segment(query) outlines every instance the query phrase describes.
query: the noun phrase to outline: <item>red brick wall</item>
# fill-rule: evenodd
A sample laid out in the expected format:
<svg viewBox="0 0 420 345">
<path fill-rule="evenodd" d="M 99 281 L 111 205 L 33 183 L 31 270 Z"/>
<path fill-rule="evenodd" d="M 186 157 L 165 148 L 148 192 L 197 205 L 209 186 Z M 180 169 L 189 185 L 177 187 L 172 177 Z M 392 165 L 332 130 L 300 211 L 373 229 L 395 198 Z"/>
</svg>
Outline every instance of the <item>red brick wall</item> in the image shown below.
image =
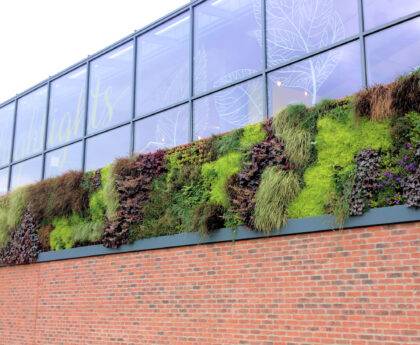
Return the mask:
<svg viewBox="0 0 420 345">
<path fill-rule="evenodd" d="M 0 343 L 9 345 L 18 344 L 169 344 L 289 344 L 347 344 L 351 345 L 378 344 L 420 344 L 420 285 L 419 270 L 420 222 L 390 226 L 376 227 L 207 245 L 194 246 L 63 261 L 0 269 Z"/>
</svg>

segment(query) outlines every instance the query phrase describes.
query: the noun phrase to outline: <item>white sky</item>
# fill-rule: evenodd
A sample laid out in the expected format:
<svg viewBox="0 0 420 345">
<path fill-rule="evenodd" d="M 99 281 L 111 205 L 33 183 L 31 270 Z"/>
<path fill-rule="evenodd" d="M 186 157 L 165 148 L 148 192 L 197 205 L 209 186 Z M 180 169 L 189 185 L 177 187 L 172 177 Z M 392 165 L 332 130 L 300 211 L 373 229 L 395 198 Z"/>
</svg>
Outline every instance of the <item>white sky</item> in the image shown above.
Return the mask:
<svg viewBox="0 0 420 345">
<path fill-rule="evenodd" d="M 0 1 L 0 104 L 6 100 L 77 62 L 103 48 L 141 28 L 189 2 L 188 0 L 35 0 Z"/>
</svg>

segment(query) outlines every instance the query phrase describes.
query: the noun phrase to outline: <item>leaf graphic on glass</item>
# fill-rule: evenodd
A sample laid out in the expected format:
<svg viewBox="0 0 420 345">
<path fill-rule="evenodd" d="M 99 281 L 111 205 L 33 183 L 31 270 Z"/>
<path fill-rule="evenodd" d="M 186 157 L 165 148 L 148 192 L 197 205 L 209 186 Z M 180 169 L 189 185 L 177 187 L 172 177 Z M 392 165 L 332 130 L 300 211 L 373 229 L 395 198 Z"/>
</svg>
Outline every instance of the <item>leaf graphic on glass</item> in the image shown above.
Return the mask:
<svg viewBox="0 0 420 345">
<path fill-rule="evenodd" d="M 240 127 L 253 122 L 259 121 L 261 116 L 263 102 L 261 88 L 261 82 L 258 78 L 250 81 L 246 82 L 219 92 L 215 94 L 215 107 L 220 119 L 236 127 Z M 215 83 L 215 87 L 231 83 L 237 80 L 243 79 L 251 75 L 256 73 L 256 71 L 247 69 L 241 69 L 228 74 L 221 78 Z"/>
<path fill-rule="evenodd" d="M 344 26 L 339 13 L 334 9 L 334 0 L 267 0 L 267 22 L 269 23 L 267 33 L 267 50 L 269 65 L 273 66 L 281 64 L 302 56 L 334 43 L 345 37 Z M 328 78 L 335 68 L 340 58 L 340 51 L 334 50 L 306 61 L 290 68 L 286 68 L 280 80 L 284 87 L 291 87 L 300 88 L 312 95 L 312 105 L 317 101 L 317 91 Z M 254 11 L 257 17 L 260 10 L 258 6 L 254 6 Z M 256 32 L 256 38 L 260 40 L 260 34 Z"/>
</svg>

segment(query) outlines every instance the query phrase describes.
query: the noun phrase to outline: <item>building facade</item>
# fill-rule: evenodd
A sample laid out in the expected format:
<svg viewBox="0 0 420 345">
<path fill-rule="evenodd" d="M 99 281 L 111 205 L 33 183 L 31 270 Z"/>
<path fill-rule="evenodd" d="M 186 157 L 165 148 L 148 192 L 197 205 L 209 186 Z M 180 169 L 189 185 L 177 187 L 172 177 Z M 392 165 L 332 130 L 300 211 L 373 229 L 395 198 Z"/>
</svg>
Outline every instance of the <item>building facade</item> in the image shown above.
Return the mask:
<svg viewBox="0 0 420 345">
<path fill-rule="evenodd" d="M 175 146 L 262 120 L 292 103 L 303 103 L 310 106 L 323 99 L 343 97 L 369 85 L 391 81 L 397 76 L 420 66 L 420 2 L 415 0 L 197 0 L 144 28 L 0 105 L 0 194 L 19 186 L 63 173 L 69 170 L 93 170 L 106 165 L 117 157 Z"/>
</svg>

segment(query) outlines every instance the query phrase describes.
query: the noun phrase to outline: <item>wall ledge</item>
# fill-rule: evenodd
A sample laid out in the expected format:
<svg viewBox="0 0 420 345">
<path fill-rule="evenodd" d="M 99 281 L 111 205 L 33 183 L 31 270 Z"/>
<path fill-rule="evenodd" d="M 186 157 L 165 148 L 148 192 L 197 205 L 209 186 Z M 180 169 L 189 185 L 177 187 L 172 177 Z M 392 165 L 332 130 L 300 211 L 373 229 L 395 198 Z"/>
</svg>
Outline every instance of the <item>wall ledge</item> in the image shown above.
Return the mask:
<svg viewBox="0 0 420 345">
<path fill-rule="evenodd" d="M 267 234 L 251 230 L 245 227 L 240 227 L 236 229 L 225 228 L 216 231 L 206 236 L 201 235 L 196 232 L 178 234 L 151 238 L 139 240 L 131 244 L 122 246 L 116 249 L 107 248 L 101 245 L 95 245 L 80 247 L 58 251 L 40 252 L 37 262 L 46 262 L 87 257 L 126 253 L 131 252 L 195 245 L 263 238 L 278 236 L 295 235 L 315 232 L 336 230 L 338 227 L 333 216 L 326 215 L 324 216 L 312 217 L 296 219 L 290 219 L 287 225 L 280 229 Z M 361 216 L 351 217 L 345 222 L 343 229 L 390 224 L 420 221 L 420 209 L 410 208 L 403 205 L 371 209 Z"/>
</svg>

